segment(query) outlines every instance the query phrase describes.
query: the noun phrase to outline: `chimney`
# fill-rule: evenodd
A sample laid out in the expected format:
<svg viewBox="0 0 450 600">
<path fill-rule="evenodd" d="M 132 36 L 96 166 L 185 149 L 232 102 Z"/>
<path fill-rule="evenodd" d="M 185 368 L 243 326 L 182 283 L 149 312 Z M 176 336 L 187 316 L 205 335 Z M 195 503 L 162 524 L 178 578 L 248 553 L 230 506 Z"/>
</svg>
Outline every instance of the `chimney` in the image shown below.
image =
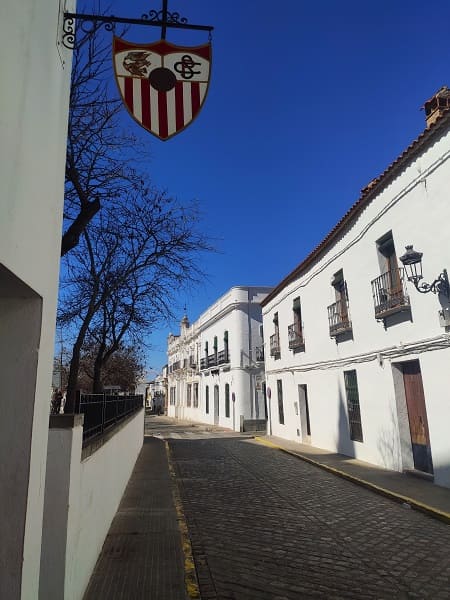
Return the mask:
<svg viewBox="0 0 450 600">
<path fill-rule="evenodd" d="M 447 86 L 443 86 L 427 101 L 425 103 L 423 107 L 425 111 L 427 129 L 438 120 L 450 107 L 450 91 Z"/>
</svg>

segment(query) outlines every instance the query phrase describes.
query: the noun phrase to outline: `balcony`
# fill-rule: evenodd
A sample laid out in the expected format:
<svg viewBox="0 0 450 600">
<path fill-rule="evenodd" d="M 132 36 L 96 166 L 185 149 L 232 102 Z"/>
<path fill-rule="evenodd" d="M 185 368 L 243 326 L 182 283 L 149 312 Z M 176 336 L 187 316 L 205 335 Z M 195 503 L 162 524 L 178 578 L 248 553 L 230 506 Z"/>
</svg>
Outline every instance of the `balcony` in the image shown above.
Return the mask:
<svg viewBox="0 0 450 600">
<path fill-rule="evenodd" d="M 304 348 L 304 342 L 303 333 L 301 330 L 299 323 L 293 323 L 288 328 L 288 332 L 289 348 L 295 350 Z"/>
<path fill-rule="evenodd" d="M 276 333 L 271 336 L 270 337 L 270 355 L 275 357 L 279 357 L 281 352 L 280 345 L 279 335 L 280 334 Z"/>
<path fill-rule="evenodd" d="M 256 362 L 263 362 L 264 360 L 264 346 L 257 346 L 259 347 L 255 347 L 255 354 Z"/>
<path fill-rule="evenodd" d="M 208 368 L 217 366 L 218 362 L 218 354 L 213 353 L 215 354 L 208 355 L 208 356 L 201 359 L 200 364 L 200 370 L 204 370 Z"/>
<path fill-rule="evenodd" d="M 175 362 L 169 366 L 169 373 L 172 373 L 177 371 L 180 370 L 181 366 L 180 360 Z"/>
<path fill-rule="evenodd" d="M 219 352 L 217 356 L 217 364 L 220 365 L 225 364 L 230 362 L 229 359 L 228 350 L 223 350 Z"/>
<path fill-rule="evenodd" d="M 407 293 L 404 272 L 404 268 L 400 268 L 385 273 L 375 279 L 371 282 L 373 298 L 374 299 L 375 317 L 378 320 L 382 320 L 396 313 L 401 312 L 406 310 L 410 310 L 410 301 Z"/>
<path fill-rule="evenodd" d="M 349 317 L 347 301 L 340 300 L 335 303 L 327 307 L 328 312 L 329 328 L 330 336 L 335 337 L 342 334 L 352 332 L 352 325 Z"/>
</svg>

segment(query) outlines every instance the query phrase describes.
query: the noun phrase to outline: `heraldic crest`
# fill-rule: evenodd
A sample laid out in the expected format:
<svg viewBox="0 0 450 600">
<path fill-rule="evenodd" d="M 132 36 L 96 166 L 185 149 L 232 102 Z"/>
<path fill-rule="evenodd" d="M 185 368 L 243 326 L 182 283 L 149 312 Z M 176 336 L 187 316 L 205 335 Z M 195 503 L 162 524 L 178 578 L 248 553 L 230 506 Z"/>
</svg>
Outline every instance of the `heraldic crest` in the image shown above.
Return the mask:
<svg viewBox="0 0 450 600">
<path fill-rule="evenodd" d="M 138 123 L 161 140 L 167 140 L 187 127 L 198 114 L 204 102 L 208 89 L 211 60 L 211 43 L 193 47 L 178 46 L 163 40 L 147 44 L 135 44 L 114 36 L 113 46 L 115 75 L 122 98 L 129 112 Z"/>
</svg>

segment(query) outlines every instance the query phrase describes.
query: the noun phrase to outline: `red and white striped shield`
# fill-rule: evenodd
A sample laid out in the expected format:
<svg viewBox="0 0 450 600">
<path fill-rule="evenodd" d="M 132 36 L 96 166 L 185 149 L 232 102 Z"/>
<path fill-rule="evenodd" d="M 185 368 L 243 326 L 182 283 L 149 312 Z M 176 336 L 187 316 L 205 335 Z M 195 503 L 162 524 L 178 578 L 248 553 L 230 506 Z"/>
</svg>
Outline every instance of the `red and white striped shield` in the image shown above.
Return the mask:
<svg viewBox="0 0 450 600">
<path fill-rule="evenodd" d="M 161 140 L 166 140 L 180 132 L 190 124 L 200 111 L 206 96 L 209 82 L 211 58 L 211 44 L 193 47 L 180 47 L 162 40 L 148 44 L 133 44 L 115 36 L 113 44 L 115 74 L 122 98 L 130 113 L 138 123 Z"/>
</svg>

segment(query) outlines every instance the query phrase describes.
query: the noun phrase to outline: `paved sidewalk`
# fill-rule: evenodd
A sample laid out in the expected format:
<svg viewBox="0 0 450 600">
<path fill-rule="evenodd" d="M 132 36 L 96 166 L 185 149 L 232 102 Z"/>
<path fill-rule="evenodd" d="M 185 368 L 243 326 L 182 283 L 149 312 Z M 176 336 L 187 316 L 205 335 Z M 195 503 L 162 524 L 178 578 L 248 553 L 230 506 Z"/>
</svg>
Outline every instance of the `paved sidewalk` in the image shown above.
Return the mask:
<svg viewBox="0 0 450 600">
<path fill-rule="evenodd" d="M 408 503 L 413 508 L 425 512 L 450 524 L 450 489 L 438 486 L 431 482 L 418 477 L 384 469 L 344 455 L 334 453 L 308 445 L 289 441 L 273 436 L 256 436 L 255 440 L 278 449 L 298 456 L 302 459 L 328 471 L 397 501 Z"/>
<path fill-rule="evenodd" d="M 85 595 L 84 600 L 186 600 L 187 596 L 185 585 L 184 554 L 177 512 L 174 501 L 165 443 L 155 438 L 146 437 L 141 451 L 116 515 L 113 521 Z"/>
</svg>

